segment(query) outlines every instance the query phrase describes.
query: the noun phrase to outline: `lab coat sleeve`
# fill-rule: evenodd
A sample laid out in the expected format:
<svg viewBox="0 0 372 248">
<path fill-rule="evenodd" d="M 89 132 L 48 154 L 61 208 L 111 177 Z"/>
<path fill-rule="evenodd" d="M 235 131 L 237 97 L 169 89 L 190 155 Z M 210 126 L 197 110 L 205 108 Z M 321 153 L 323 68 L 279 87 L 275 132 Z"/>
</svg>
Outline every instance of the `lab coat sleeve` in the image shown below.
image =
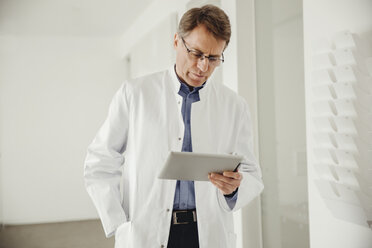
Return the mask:
<svg viewBox="0 0 372 248">
<path fill-rule="evenodd" d="M 237 137 L 237 144 L 235 154 L 238 155 L 242 155 L 244 158 L 238 170 L 242 175 L 242 179 L 241 183 L 237 192 L 237 197 L 235 206 L 231 209 L 227 203 L 224 195 L 217 189 L 217 196 L 219 200 L 220 205 L 224 210 L 229 211 L 235 211 L 240 209 L 248 204 L 261 193 L 264 187 L 263 185 L 262 178 L 261 170 L 257 161 L 253 153 L 253 145 L 252 124 L 249 111 L 248 105 L 243 99 L 243 104 L 242 113 L 240 117 L 239 127 Z"/>
<path fill-rule="evenodd" d="M 119 225 L 127 221 L 127 218 L 121 203 L 120 182 L 122 172 L 121 168 L 124 162 L 123 153 L 126 147 L 129 124 L 128 120 L 129 112 L 128 102 L 126 91 L 126 84 L 123 84 L 116 93 L 110 105 L 108 116 L 91 144 L 89 145 L 84 167 L 84 177 L 86 188 L 97 210 L 107 237 L 112 236 Z"/>
</svg>

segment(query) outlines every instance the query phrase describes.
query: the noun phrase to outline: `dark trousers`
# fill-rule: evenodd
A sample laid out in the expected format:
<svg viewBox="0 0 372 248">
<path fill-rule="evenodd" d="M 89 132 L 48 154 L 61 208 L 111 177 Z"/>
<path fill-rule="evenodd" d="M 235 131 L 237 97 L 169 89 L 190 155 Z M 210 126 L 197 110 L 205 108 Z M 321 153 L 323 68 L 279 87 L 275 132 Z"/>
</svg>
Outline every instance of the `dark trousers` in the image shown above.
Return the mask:
<svg viewBox="0 0 372 248">
<path fill-rule="evenodd" d="M 180 224 L 176 225 L 172 224 L 170 229 L 170 233 L 168 243 L 168 248 L 199 248 L 198 231 L 196 222 L 192 222 L 194 223 L 184 224 Z"/>
</svg>

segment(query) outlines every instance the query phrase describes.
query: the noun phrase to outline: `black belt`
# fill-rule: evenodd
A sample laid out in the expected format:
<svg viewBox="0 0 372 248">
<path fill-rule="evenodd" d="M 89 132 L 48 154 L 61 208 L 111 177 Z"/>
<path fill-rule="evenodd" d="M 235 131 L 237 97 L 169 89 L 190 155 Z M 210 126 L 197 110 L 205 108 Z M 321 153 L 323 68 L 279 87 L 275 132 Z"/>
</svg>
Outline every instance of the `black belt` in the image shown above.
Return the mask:
<svg viewBox="0 0 372 248">
<path fill-rule="evenodd" d="M 172 214 L 172 223 L 173 225 L 184 224 L 195 223 L 197 220 L 196 210 L 195 209 L 193 210 L 174 210 Z"/>
</svg>

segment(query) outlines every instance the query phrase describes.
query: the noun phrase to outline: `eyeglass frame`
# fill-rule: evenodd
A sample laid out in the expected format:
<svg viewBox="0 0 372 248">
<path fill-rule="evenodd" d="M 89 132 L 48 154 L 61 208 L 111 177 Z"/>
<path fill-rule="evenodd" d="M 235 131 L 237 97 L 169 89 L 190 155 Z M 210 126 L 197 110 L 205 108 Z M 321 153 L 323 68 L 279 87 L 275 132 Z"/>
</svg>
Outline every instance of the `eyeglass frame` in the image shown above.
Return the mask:
<svg viewBox="0 0 372 248">
<path fill-rule="evenodd" d="M 198 51 L 194 49 L 189 49 L 186 45 L 186 43 L 183 37 L 181 37 L 183 43 L 189 55 L 191 51 L 192 53 L 193 51 L 193 55 L 197 58 L 195 59 L 202 61 L 206 58 L 208 59 L 208 63 L 213 63 L 211 64 L 212 66 L 214 61 L 209 60 L 212 58 L 216 58 L 215 62 L 217 62 L 219 59 L 220 63 L 217 65 L 215 65 L 215 67 L 219 66 L 222 63 L 224 63 L 224 54 L 222 53 L 220 57 L 214 56 L 209 55 L 209 56 L 206 55 L 200 51 Z"/>
</svg>

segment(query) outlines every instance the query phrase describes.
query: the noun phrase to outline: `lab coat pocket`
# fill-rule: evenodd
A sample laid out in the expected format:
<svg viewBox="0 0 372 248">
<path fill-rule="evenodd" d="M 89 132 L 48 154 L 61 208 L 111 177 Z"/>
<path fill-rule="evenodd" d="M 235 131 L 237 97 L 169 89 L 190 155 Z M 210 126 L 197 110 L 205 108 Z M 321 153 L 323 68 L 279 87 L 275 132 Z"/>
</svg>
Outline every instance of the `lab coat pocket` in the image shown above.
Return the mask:
<svg viewBox="0 0 372 248">
<path fill-rule="evenodd" d="M 235 248 L 236 248 L 236 244 L 237 236 L 235 233 L 231 232 L 229 232 L 229 244 L 230 246 L 228 247 Z"/>
<path fill-rule="evenodd" d="M 125 222 L 118 227 L 115 233 L 115 248 L 130 248 L 131 246 L 131 230 L 132 224 L 129 220 L 129 222 Z"/>
</svg>

